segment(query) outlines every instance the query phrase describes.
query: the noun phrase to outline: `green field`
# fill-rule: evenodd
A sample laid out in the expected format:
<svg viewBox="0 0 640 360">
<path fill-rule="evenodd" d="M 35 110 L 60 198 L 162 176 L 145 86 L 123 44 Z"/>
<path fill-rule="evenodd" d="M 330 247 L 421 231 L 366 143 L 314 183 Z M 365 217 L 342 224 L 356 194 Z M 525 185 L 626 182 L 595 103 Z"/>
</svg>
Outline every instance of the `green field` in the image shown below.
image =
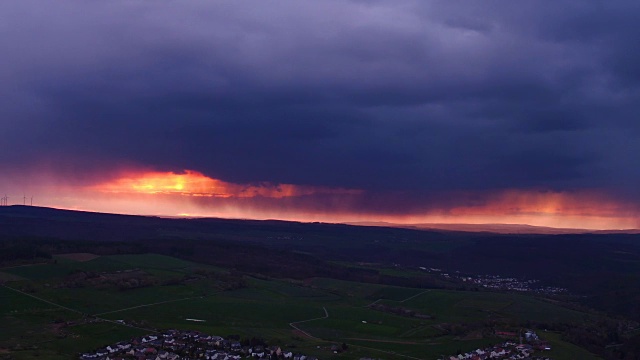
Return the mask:
<svg viewBox="0 0 640 360">
<path fill-rule="evenodd" d="M 147 329 L 194 329 L 221 336 L 235 334 L 245 337 L 261 337 L 274 344 L 286 345 L 298 351 L 326 359 L 350 359 L 364 357 L 391 359 L 436 359 L 441 355 L 476 349 L 502 340 L 476 332 L 470 336 L 454 336 L 443 331 L 443 324 L 464 323 L 479 323 L 488 319 L 581 322 L 594 316 L 564 308 L 547 301 L 527 296 L 502 293 L 428 290 L 359 283 L 320 278 L 305 281 L 267 280 L 244 277 L 245 287 L 222 291 L 219 284 L 225 281 L 223 270 L 155 254 L 106 256 L 83 262 L 57 258 L 55 263 L 1 269 L 7 287 L 0 287 L 0 357 L 8 351 L 14 359 L 71 359 L 78 353 L 146 333 L 139 329 L 100 320 L 123 320 L 128 324 Z M 154 280 L 151 285 L 132 289 L 121 289 L 108 285 L 68 287 L 69 279 L 83 272 L 92 273 L 93 278 L 140 276 Z M 557 334 L 539 334 L 549 339 L 555 349 L 547 354 L 558 360 L 575 358 L 596 359 L 584 350 L 562 341 Z M 415 310 L 434 317 L 430 319 L 400 316 L 366 307 L 373 302 Z M 349 344 L 349 351 L 335 355 L 327 350 L 327 345 L 344 343 Z M 185 276 L 185 281 L 175 284 L 165 280 Z M 314 338 L 309 337 L 293 328 L 291 322 Z M 194 322 L 186 319 L 199 319 L 205 322 Z M 193 274 L 210 274 L 198 277 Z"/>
<path fill-rule="evenodd" d="M 591 316 L 586 314 L 564 308 L 543 300 L 524 295 L 486 292 L 454 291 L 441 290 L 439 291 L 428 291 L 403 303 L 403 306 L 434 315 L 438 320 L 450 322 L 456 321 L 481 320 L 492 317 L 518 318 L 524 320 L 550 322 L 580 322 Z"/>
</svg>

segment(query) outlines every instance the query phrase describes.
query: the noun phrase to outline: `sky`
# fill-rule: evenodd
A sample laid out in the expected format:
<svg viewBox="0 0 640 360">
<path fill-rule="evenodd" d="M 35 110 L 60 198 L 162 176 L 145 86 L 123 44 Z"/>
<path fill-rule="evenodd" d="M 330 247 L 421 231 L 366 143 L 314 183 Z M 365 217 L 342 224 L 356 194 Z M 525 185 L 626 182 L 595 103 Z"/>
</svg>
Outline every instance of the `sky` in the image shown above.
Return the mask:
<svg viewBox="0 0 640 360">
<path fill-rule="evenodd" d="M 359 221 L 481 223 L 522 223 L 547 226 L 609 229 L 640 228 L 640 74 L 640 4 L 636 1 L 448 1 L 404 0 L 158 1 L 60 1 L 5 0 L 0 3 L 0 193 L 8 195 L 8 203 L 33 205 L 106 212 L 176 216 L 204 216 L 334 222 Z"/>
</svg>

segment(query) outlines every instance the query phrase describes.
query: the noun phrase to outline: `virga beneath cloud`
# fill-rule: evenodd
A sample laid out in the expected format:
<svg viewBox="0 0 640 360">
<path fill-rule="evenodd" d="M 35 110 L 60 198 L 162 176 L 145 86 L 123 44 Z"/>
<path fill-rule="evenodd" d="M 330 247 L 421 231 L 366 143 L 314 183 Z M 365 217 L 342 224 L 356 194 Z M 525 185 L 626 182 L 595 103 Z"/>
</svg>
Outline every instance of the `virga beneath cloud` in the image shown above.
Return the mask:
<svg viewBox="0 0 640 360">
<path fill-rule="evenodd" d="M 575 1 L 525 2 L 350 1 L 204 2 L 57 1 L 55 5 L 32 0 L 0 1 L 0 46 L 4 49 L 0 70 L 0 116 L 2 189 L 16 199 L 32 182 L 58 189 L 33 194 L 50 205 L 138 213 L 156 210 L 149 203 L 161 198 L 192 204 L 208 214 L 333 219 L 387 217 L 397 219 L 443 214 L 451 221 L 461 220 L 471 211 L 482 220 L 566 223 L 569 216 L 602 218 L 602 222 L 582 220 L 584 224 L 607 226 L 637 224 L 640 195 L 640 141 L 640 53 L 638 49 L 640 10 L 636 1 L 594 2 Z M 128 197 L 125 207 L 114 206 L 117 199 Z M 74 188 L 62 197 L 62 187 Z"/>
</svg>

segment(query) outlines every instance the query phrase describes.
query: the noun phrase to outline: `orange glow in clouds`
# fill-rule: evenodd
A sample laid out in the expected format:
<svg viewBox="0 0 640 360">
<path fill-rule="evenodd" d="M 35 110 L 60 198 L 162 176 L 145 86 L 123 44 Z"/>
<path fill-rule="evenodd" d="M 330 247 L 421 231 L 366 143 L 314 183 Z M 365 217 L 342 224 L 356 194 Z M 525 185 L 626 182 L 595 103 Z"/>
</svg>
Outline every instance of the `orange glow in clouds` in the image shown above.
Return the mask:
<svg viewBox="0 0 640 360">
<path fill-rule="evenodd" d="M 614 201 L 598 191 L 558 192 L 534 190 L 501 190 L 490 193 L 467 193 L 451 194 L 453 201 L 445 207 L 426 203 L 422 210 L 413 207 L 403 214 L 385 214 L 383 210 L 371 212 L 361 208 L 354 209 L 348 205 L 348 199 L 355 199 L 365 193 L 360 190 L 266 183 L 252 184 L 235 184 L 208 177 L 198 172 L 188 170 L 182 173 L 162 172 L 133 172 L 90 188 L 104 194 L 118 194 L 132 202 L 151 201 L 156 197 L 149 197 L 145 200 L 133 200 L 136 196 L 153 195 L 165 195 L 163 200 L 158 199 L 154 210 L 165 214 L 182 215 L 254 218 L 274 218 L 286 220 L 338 222 L 361 221 L 380 221 L 403 224 L 414 223 L 455 223 L 484 224 L 488 223 L 523 224 L 565 228 L 604 229 L 632 228 L 638 226 L 637 208 Z M 347 199 L 344 203 L 336 203 L 328 209 L 321 210 L 313 201 L 294 207 L 286 207 L 278 199 L 298 197 L 314 194 L 337 195 L 337 199 Z M 187 205 L 179 200 L 193 198 L 204 197 L 226 199 L 211 206 L 203 206 L 193 202 Z M 252 198 L 274 199 L 267 204 L 259 206 L 254 203 L 240 203 L 240 199 L 250 200 Z"/>
<path fill-rule="evenodd" d="M 562 215 L 615 217 L 633 210 L 632 208 L 611 199 L 595 191 L 565 192 L 512 190 L 505 190 L 492 195 L 485 204 L 473 206 L 462 206 L 454 208 L 450 213 L 461 216 L 473 214 L 496 215 L 530 215 L 547 216 Z"/>
<path fill-rule="evenodd" d="M 640 224 L 637 206 L 616 201 L 600 192 L 589 191 L 562 192 L 527 190 L 503 190 L 486 197 L 483 201 L 476 204 L 455 206 L 447 210 L 433 210 L 426 216 L 429 222 L 484 224 L 488 223 L 523 224 L 563 228 L 598 229 L 622 229 L 637 228 Z"/>
<path fill-rule="evenodd" d="M 188 170 L 181 174 L 169 172 L 151 172 L 130 174 L 105 183 L 91 187 L 101 192 L 118 193 L 151 194 L 159 194 L 229 198 L 250 198 L 255 197 L 280 198 L 318 194 L 359 194 L 360 190 L 341 189 L 281 184 L 275 185 L 268 183 L 263 183 L 251 185 L 235 184 L 208 177 L 198 172 Z"/>
<path fill-rule="evenodd" d="M 287 184 L 260 183 L 236 184 L 209 177 L 197 171 L 185 171 L 181 173 L 134 170 L 121 172 L 101 182 L 83 185 L 66 183 L 54 177 L 48 178 L 30 177 L 30 184 L 22 180 L 9 183 L 5 177 L 3 189 L 20 189 L 9 193 L 10 204 L 23 204 L 23 193 L 34 195 L 34 205 L 80 210 L 143 215 L 269 219 L 333 222 L 384 222 L 402 224 L 444 223 L 453 224 L 524 224 L 563 228 L 598 229 L 627 229 L 640 227 L 640 206 L 632 201 L 626 202 L 599 190 L 553 191 L 534 189 L 508 189 L 485 192 L 452 192 L 442 195 L 438 201 L 422 203 L 401 192 L 396 195 L 368 193 L 362 190 Z"/>
</svg>

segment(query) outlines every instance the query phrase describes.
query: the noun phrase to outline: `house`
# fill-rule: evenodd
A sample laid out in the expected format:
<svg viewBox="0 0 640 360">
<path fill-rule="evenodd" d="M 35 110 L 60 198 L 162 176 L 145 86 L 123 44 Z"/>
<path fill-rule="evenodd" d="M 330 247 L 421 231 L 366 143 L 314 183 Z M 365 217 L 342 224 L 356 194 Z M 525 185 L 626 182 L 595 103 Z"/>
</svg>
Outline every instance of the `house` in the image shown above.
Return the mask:
<svg viewBox="0 0 640 360">
<path fill-rule="evenodd" d="M 497 357 L 502 356 L 506 354 L 506 351 L 503 349 L 499 349 L 499 351 L 495 351 L 495 350 L 490 353 L 490 357 Z"/>
<path fill-rule="evenodd" d="M 281 356 L 282 352 L 281 348 L 277 346 L 272 346 L 270 349 L 270 354 L 276 354 L 278 357 Z"/>
<path fill-rule="evenodd" d="M 157 352 L 156 360 L 163 360 L 168 358 L 169 352 L 168 352 L 164 350 L 161 350 Z"/>
</svg>

